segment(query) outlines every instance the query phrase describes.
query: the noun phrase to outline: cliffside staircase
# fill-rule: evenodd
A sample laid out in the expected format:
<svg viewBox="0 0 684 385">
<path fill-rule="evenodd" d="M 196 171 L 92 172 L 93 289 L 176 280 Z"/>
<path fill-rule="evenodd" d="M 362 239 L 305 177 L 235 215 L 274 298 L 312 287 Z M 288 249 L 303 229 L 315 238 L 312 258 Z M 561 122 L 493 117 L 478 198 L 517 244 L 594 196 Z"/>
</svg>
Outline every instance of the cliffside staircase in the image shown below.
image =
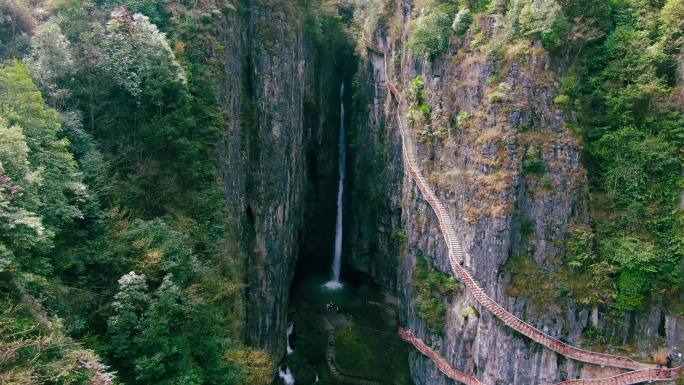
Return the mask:
<svg viewBox="0 0 684 385">
<path fill-rule="evenodd" d="M 364 44 L 370 50 L 383 56 L 386 87 L 397 102 L 397 117 L 402 143 L 402 152 L 406 169 L 433 210 L 439 221 L 439 227 L 447 245 L 450 265 L 456 276 L 465 284 L 477 301 L 509 327 L 543 346 L 568 358 L 592 364 L 632 370 L 612 377 L 597 379 L 581 379 L 564 381 L 556 385 L 628 385 L 646 382 L 675 380 L 684 374 L 684 367 L 670 368 L 660 368 L 653 365 L 638 362 L 626 357 L 589 351 L 572 346 L 548 335 L 509 312 L 488 296 L 470 272 L 463 266 L 464 252 L 455 230 L 450 216 L 442 203 L 438 200 L 421 173 L 415 155 L 415 148 L 406 118 L 402 112 L 406 107 L 406 103 L 395 84 L 390 81 L 385 50 L 364 37 Z M 440 371 L 450 378 L 468 385 L 482 385 L 477 378 L 452 368 L 445 359 L 409 331 L 401 329 L 400 336 L 433 361 Z"/>
</svg>

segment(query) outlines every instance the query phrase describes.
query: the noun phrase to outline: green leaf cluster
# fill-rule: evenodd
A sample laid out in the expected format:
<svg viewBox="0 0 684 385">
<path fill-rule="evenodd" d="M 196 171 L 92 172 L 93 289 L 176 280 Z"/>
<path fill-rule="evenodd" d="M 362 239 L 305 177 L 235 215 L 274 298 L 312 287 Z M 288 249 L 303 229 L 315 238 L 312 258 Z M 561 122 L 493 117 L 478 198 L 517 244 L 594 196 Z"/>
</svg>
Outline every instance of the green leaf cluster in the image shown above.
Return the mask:
<svg viewBox="0 0 684 385">
<path fill-rule="evenodd" d="M 429 329 L 436 333 L 444 333 L 446 322 L 446 304 L 451 296 L 455 295 L 459 289 L 458 281 L 454 277 L 435 269 L 430 264 L 424 257 L 418 255 L 416 266 L 412 283 L 417 294 L 415 303 L 418 313 L 426 322 Z"/>
<path fill-rule="evenodd" d="M 439 8 L 437 8 L 419 17 L 411 23 L 411 35 L 408 42 L 409 49 L 415 54 L 431 61 L 444 54 L 448 50 L 451 32 L 452 20 L 450 16 L 446 12 Z"/>
<path fill-rule="evenodd" d="M 684 14 L 684 2 L 677 0 L 654 3 L 623 0 L 601 2 L 600 7 L 583 9 L 569 3 L 563 5 L 564 12 L 586 20 L 600 12 L 604 18 L 595 21 L 605 34 L 602 39 L 586 45 L 582 55 L 572 68 L 571 74 L 563 79 L 562 86 L 569 99 L 569 105 L 578 115 L 582 139 L 585 145 L 591 185 L 591 229 L 576 230 L 568 245 L 568 263 L 579 272 L 596 277 L 588 281 L 580 300 L 585 303 L 602 304 L 617 311 L 642 311 L 652 302 L 668 304 L 673 312 L 678 312 L 683 284 L 682 259 L 684 255 L 681 240 L 684 234 L 680 196 L 683 187 L 682 172 L 684 149 L 684 117 L 677 105 L 677 62 L 682 46 L 681 21 L 677 15 Z"/>
</svg>

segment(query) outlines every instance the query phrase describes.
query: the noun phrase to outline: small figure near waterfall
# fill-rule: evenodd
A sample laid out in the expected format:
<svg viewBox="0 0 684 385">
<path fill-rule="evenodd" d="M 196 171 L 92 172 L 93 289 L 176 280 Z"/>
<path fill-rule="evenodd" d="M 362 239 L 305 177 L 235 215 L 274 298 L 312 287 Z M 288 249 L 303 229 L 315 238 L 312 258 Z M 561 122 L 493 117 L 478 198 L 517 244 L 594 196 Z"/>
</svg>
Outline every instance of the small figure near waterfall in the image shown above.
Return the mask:
<svg viewBox="0 0 684 385">
<path fill-rule="evenodd" d="M 328 302 L 330 303 L 326 304 L 326 310 L 329 311 L 334 311 L 339 313 L 340 311 L 340 307 L 334 303 L 332 302 Z"/>
</svg>

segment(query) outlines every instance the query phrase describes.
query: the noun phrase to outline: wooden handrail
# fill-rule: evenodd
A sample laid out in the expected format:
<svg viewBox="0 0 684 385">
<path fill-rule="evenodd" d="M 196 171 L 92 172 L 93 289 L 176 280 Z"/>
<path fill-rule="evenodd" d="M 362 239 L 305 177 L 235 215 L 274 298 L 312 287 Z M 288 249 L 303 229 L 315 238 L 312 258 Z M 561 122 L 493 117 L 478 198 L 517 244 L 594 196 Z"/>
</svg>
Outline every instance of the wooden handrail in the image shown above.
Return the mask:
<svg viewBox="0 0 684 385">
<path fill-rule="evenodd" d="M 682 366 L 675 368 L 650 368 L 631 371 L 609 377 L 593 379 L 576 379 L 563 381 L 554 385 L 634 385 L 644 382 L 667 381 L 671 381 L 682 376 L 684 369 Z M 483 383 L 473 375 L 467 374 L 451 367 L 443 357 L 432 349 L 422 340 L 416 337 L 411 331 L 400 328 L 399 333 L 402 339 L 410 343 L 419 351 L 433 361 L 440 371 L 450 378 L 468 385 L 483 385 Z"/>
</svg>

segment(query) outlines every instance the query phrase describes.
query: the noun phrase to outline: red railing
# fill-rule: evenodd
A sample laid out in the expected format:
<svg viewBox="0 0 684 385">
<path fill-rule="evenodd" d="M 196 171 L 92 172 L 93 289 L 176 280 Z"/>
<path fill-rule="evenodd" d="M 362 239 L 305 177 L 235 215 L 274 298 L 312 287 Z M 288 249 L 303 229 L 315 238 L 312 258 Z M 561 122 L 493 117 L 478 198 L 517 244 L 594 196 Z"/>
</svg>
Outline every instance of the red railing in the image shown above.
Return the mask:
<svg viewBox="0 0 684 385">
<path fill-rule="evenodd" d="M 619 374 L 611 377 L 592 379 L 584 379 L 566 380 L 555 385 L 632 385 L 644 382 L 663 381 L 671 381 L 682 376 L 683 367 L 676 368 L 654 368 L 642 369 Z M 450 378 L 468 385 L 482 385 L 483 383 L 473 375 L 470 375 L 452 368 L 444 358 L 438 353 L 433 350 L 422 340 L 418 338 L 410 331 L 400 328 L 399 331 L 401 338 L 410 343 L 419 351 L 433 361 L 440 371 Z"/>
<path fill-rule="evenodd" d="M 475 376 L 466 374 L 451 367 L 446 360 L 428 346 L 422 340 L 418 338 L 411 332 L 402 328 L 399 331 L 401 338 L 410 343 L 423 354 L 430 358 L 440 370 L 442 372 L 450 378 L 468 385 L 483 385 Z"/>
<path fill-rule="evenodd" d="M 538 343 L 569 358 L 597 365 L 629 369 L 634 369 L 635 371 L 607 379 L 591 380 L 571 380 L 575 381 L 595 381 L 586 384 L 612 384 L 621 385 L 634 384 L 633 380 L 642 376 L 649 376 L 648 380 L 660 381 L 665 374 L 669 375 L 668 379 L 676 378 L 682 376 L 682 368 L 672 369 L 664 369 L 656 368 L 651 365 L 640 363 L 626 357 L 589 351 L 572 346 L 548 335 L 509 312 L 488 296 L 474 278 L 471 273 L 462 266 L 465 253 L 460 242 L 457 237 L 451 218 L 424 179 L 416 161 L 413 143 L 404 123 L 405 116 L 401 112 L 404 101 L 395 84 L 389 80 L 388 75 L 387 56 L 384 51 L 364 37 L 363 40 L 368 48 L 384 55 L 386 85 L 389 91 L 398 102 L 397 111 L 397 116 L 402 142 L 402 152 L 407 170 L 424 197 L 435 213 L 438 219 L 440 228 L 448 248 L 450 264 L 455 274 L 468 288 L 477 301 L 508 326 Z M 415 347 L 429 349 L 422 341 L 413 336 L 412 340 L 421 342 Z M 433 359 L 438 366 L 444 366 L 446 362 Z M 582 384 L 575 382 L 565 382 L 569 384 Z M 407 330 L 405 336 L 412 336 Z M 622 379 L 628 382 L 614 382 Z M 612 382 L 594 382 L 604 380 Z M 443 370 L 450 377 L 452 376 Z"/>
<path fill-rule="evenodd" d="M 683 369 L 681 366 L 676 368 L 651 368 L 632 371 L 624 373 L 611 377 L 596 379 L 582 379 L 568 380 L 557 384 L 558 385 L 630 385 L 644 382 L 663 381 L 672 381 L 682 376 Z"/>
</svg>

